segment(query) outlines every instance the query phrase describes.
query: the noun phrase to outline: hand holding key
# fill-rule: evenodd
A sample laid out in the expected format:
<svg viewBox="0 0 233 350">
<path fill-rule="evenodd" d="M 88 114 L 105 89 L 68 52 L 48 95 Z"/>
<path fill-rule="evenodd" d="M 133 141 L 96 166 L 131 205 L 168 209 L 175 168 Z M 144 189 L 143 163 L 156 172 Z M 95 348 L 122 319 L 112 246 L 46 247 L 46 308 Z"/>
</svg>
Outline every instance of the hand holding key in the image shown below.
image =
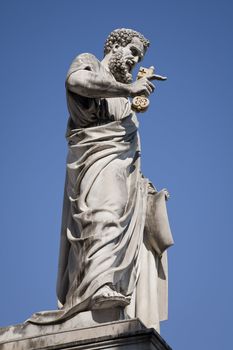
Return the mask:
<svg viewBox="0 0 233 350">
<path fill-rule="evenodd" d="M 137 76 L 137 80 L 133 83 L 131 85 L 131 96 L 134 97 L 132 101 L 132 109 L 136 111 L 137 112 L 143 112 L 148 108 L 149 104 L 149 100 L 147 97 L 154 91 L 155 87 L 151 82 L 150 80 L 158 80 L 163 81 L 167 79 L 167 78 L 159 75 L 155 75 L 154 72 L 154 67 L 152 66 L 149 68 L 140 67 L 140 69 Z"/>
</svg>

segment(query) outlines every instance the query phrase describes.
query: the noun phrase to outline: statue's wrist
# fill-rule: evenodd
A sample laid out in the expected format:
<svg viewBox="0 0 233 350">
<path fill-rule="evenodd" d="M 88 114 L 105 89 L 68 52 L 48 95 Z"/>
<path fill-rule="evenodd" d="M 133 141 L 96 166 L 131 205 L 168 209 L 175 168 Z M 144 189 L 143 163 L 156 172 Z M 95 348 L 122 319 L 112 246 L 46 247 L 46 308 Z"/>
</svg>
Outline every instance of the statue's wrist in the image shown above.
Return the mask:
<svg viewBox="0 0 233 350">
<path fill-rule="evenodd" d="M 127 84 L 121 83 L 121 85 L 124 91 L 125 97 L 131 97 L 132 90 L 131 88 L 131 84 Z"/>
</svg>

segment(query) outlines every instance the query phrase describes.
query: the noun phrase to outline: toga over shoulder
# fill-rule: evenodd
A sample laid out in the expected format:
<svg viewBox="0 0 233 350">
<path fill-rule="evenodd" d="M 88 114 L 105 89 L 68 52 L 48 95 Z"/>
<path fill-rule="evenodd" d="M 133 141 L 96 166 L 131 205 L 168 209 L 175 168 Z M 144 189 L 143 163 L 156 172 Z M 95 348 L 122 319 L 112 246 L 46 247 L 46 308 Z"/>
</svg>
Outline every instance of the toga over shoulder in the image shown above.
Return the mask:
<svg viewBox="0 0 233 350">
<path fill-rule="evenodd" d="M 84 53 L 77 56 L 73 61 L 67 73 L 66 80 L 66 84 L 67 106 L 69 111 L 68 134 L 70 129 L 77 129 L 97 124 L 99 119 L 99 99 L 91 98 L 80 95 L 69 90 L 67 82 L 70 76 L 74 73 L 80 70 L 87 70 L 92 71 L 98 73 L 100 72 L 101 64 L 94 55 L 88 53 Z"/>
<path fill-rule="evenodd" d="M 88 53 L 85 53 L 78 55 L 73 61 L 67 73 L 66 81 L 66 83 L 71 74 L 79 70 L 87 70 L 97 72 L 100 70 L 100 66 L 101 64 L 97 58 L 92 54 Z"/>
<path fill-rule="evenodd" d="M 132 113 L 130 101 L 126 98 L 122 97 L 106 98 L 94 98 L 82 96 L 70 90 L 67 81 L 72 74 L 80 70 L 88 70 L 96 73 L 107 79 L 115 79 L 108 69 L 92 54 L 88 53 L 84 53 L 77 56 L 73 61 L 68 71 L 66 78 L 67 104 L 70 116 L 69 120 L 67 133 L 69 134 L 71 130 L 76 129 L 96 126 L 108 123 L 113 121 L 120 120 Z"/>
</svg>

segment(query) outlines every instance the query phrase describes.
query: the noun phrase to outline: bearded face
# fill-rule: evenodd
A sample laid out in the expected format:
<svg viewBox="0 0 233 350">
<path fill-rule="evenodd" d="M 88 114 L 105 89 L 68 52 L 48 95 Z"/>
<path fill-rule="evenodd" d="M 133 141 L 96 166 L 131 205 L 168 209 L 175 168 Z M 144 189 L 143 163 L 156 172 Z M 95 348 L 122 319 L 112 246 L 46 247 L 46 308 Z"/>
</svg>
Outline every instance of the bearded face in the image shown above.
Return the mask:
<svg viewBox="0 0 233 350">
<path fill-rule="evenodd" d="M 123 83 L 131 83 L 132 81 L 132 75 L 130 72 L 132 68 L 127 62 L 127 61 L 124 56 L 124 52 L 122 48 L 119 48 L 116 53 L 112 54 L 111 58 L 109 60 L 109 65 L 108 65 L 111 72 L 117 81 Z"/>
</svg>

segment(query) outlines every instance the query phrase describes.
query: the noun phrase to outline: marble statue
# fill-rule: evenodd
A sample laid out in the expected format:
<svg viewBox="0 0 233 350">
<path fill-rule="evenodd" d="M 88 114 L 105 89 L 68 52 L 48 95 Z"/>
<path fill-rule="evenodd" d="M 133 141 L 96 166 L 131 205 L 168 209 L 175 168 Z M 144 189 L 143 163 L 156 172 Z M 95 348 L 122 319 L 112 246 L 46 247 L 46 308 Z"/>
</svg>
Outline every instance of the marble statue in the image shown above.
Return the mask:
<svg viewBox="0 0 233 350">
<path fill-rule="evenodd" d="M 130 29 L 116 29 L 108 36 L 104 48 L 104 58 L 100 62 L 94 55 L 87 53 L 78 55 L 71 64 L 66 79 L 67 102 L 69 113 L 69 118 L 66 136 L 68 144 L 67 169 L 65 186 L 60 251 L 57 288 L 59 310 L 34 314 L 29 321 L 39 324 L 62 322 L 78 313 L 89 310 L 100 310 L 110 308 L 123 308 L 129 317 L 138 317 L 147 326 L 159 330 L 159 321 L 167 319 L 167 260 L 166 249 L 173 244 L 166 211 L 166 202 L 170 194 L 165 190 L 158 192 L 149 180 L 142 175 L 140 165 L 141 152 L 138 131 L 138 120 L 131 104 L 131 98 L 141 96 L 145 99 L 154 92 L 155 87 L 151 80 L 164 78 L 154 74 L 153 70 L 133 82 L 132 77 L 132 70 L 143 58 L 150 43 L 142 34 Z"/>
</svg>

